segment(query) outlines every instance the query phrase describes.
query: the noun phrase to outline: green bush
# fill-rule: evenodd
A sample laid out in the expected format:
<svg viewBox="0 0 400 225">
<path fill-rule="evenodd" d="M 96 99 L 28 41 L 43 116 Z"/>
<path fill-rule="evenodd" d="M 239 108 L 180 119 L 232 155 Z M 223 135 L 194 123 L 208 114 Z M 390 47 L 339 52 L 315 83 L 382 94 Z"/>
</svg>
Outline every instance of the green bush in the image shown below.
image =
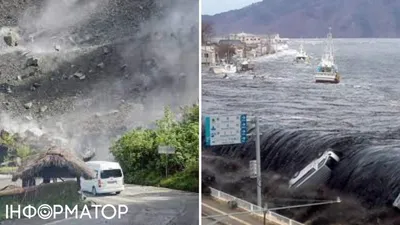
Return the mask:
<svg viewBox="0 0 400 225">
<path fill-rule="evenodd" d="M 18 157 L 22 159 L 20 160 L 24 160 L 30 156 L 34 153 L 31 148 L 27 145 L 23 144 L 18 138 L 18 134 L 13 135 L 6 132 L 4 132 L 0 137 L 0 144 L 1 144 L 8 148 L 8 152 L 6 156 L 3 160 L 4 161 L 13 161 Z"/>
<path fill-rule="evenodd" d="M 114 143 L 110 149 L 115 158 L 121 165 L 125 174 L 125 182 L 128 183 L 157 186 L 162 185 L 178 189 L 191 191 L 198 188 L 198 182 L 195 184 L 194 178 L 187 175 L 193 173 L 193 165 L 198 165 L 198 160 L 199 152 L 198 148 L 199 140 L 199 107 L 196 103 L 195 105 L 181 108 L 182 115 L 179 121 L 169 108 L 165 108 L 164 115 L 162 119 L 155 121 L 155 129 L 150 129 L 138 128 L 127 133 Z M 167 156 L 158 154 L 158 146 L 171 146 L 176 149 L 175 154 Z M 165 167 L 168 159 L 168 174 L 171 176 L 165 180 Z M 184 186 L 176 185 L 174 180 L 184 181 Z M 198 167 L 197 169 L 196 179 L 198 180 Z"/>
<path fill-rule="evenodd" d="M 170 177 L 164 179 L 160 182 L 160 186 L 162 187 L 180 190 L 189 191 L 198 193 L 199 191 L 199 169 L 198 164 L 196 168 L 196 166 L 191 166 L 181 172 L 179 172 Z"/>
<path fill-rule="evenodd" d="M 18 145 L 16 149 L 16 156 L 21 158 L 21 160 L 25 160 L 27 158 L 31 155 L 32 155 L 32 151 L 31 150 L 28 146 L 24 145 Z"/>
</svg>

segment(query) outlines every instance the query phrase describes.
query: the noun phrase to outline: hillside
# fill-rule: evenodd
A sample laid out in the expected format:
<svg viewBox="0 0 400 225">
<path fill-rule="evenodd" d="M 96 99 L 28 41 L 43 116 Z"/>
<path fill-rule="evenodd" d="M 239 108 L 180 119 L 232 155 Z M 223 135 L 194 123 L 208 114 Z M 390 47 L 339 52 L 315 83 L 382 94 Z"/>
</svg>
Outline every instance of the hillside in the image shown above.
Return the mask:
<svg viewBox="0 0 400 225">
<path fill-rule="evenodd" d="M 288 0 L 265 0 L 240 9 L 226 12 L 211 16 L 205 15 L 202 16 L 203 22 L 210 22 L 214 24 L 214 28 L 217 35 L 239 32 L 245 32 L 261 34 L 266 33 L 279 33 L 284 37 L 299 37 L 308 38 L 323 37 L 327 34 L 328 27 L 332 27 L 333 32 L 335 37 L 357 38 L 378 37 L 400 37 L 400 0 L 384 0 L 380 1 L 362 0 L 354 0 L 350 1 L 340 0 L 300 0 L 296 1 Z"/>
<path fill-rule="evenodd" d="M 151 122 L 163 115 L 164 106 L 169 105 L 173 108 L 183 105 L 194 103 L 198 97 L 198 42 L 198 18 L 192 17 L 182 21 L 181 17 L 195 13 L 198 8 L 196 1 L 167 1 L 153 0 L 149 1 L 129 0 L 65 0 L 61 1 L 45 0 L 0 0 L 0 129 L 21 133 L 29 129 L 45 134 L 51 138 L 61 138 L 67 140 L 69 148 L 79 151 L 84 151 L 88 148 L 95 150 L 98 158 L 103 159 L 109 156 L 109 144 L 125 131 L 138 126 L 147 126 Z M 8 46 L 3 39 L 12 29 L 20 36 L 17 46 Z M 32 59 L 38 62 L 32 64 Z"/>
</svg>

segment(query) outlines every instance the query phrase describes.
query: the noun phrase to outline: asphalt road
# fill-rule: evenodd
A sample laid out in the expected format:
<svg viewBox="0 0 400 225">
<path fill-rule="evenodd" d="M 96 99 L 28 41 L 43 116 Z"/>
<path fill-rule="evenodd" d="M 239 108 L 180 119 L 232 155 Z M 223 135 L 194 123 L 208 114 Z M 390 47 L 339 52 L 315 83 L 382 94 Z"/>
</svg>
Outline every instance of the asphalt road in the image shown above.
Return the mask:
<svg viewBox="0 0 400 225">
<path fill-rule="evenodd" d="M 27 224 L 32 225 L 97 225 L 105 224 L 120 225 L 146 225 L 150 224 L 159 225 L 199 225 L 199 198 L 198 194 L 178 191 L 161 188 L 131 185 L 125 185 L 126 190 L 117 195 L 90 196 L 88 193 L 88 200 L 92 200 L 98 205 L 103 205 L 111 204 L 116 206 L 122 204 L 128 206 L 128 212 L 119 219 L 116 217 L 110 220 L 102 218 L 100 210 L 96 220 L 95 209 L 90 211 L 91 219 L 87 214 L 80 218 L 66 218 L 62 215 L 55 220 L 45 220 L 38 218 L 24 219 L 9 221 L 5 221 L 0 225 L 23 225 Z M 6 179 L 0 177 L 0 188 L 6 185 L 15 184 Z M 106 216 L 111 216 L 114 211 L 106 210 L 105 212 Z M 78 215 L 82 215 L 80 212 Z"/>
</svg>

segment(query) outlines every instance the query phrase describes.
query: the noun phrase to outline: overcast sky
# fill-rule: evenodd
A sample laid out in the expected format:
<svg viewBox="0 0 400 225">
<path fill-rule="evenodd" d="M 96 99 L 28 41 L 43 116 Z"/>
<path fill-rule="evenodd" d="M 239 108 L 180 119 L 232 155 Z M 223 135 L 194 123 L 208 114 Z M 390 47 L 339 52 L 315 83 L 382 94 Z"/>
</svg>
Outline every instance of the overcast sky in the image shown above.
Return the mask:
<svg viewBox="0 0 400 225">
<path fill-rule="evenodd" d="M 224 1 L 218 0 L 203 0 L 201 1 L 202 11 L 202 15 L 213 15 L 218 13 L 225 12 L 230 10 L 239 9 L 249 5 L 256 2 L 260 2 L 262 0 L 228 0 Z"/>
</svg>

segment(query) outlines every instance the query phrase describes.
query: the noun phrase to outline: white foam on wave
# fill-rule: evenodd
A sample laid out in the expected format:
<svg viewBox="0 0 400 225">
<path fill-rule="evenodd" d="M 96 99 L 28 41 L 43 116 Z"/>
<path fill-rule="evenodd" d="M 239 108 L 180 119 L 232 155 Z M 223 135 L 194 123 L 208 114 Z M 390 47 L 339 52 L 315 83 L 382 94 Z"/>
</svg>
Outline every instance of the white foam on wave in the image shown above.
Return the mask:
<svg viewBox="0 0 400 225">
<path fill-rule="evenodd" d="M 297 54 L 297 50 L 291 49 L 287 49 L 289 50 L 286 50 L 272 54 L 259 57 L 252 60 L 252 61 L 257 62 L 265 62 L 273 60 L 284 57 L 289 56 L 293 56 Z"/>
</svg>

